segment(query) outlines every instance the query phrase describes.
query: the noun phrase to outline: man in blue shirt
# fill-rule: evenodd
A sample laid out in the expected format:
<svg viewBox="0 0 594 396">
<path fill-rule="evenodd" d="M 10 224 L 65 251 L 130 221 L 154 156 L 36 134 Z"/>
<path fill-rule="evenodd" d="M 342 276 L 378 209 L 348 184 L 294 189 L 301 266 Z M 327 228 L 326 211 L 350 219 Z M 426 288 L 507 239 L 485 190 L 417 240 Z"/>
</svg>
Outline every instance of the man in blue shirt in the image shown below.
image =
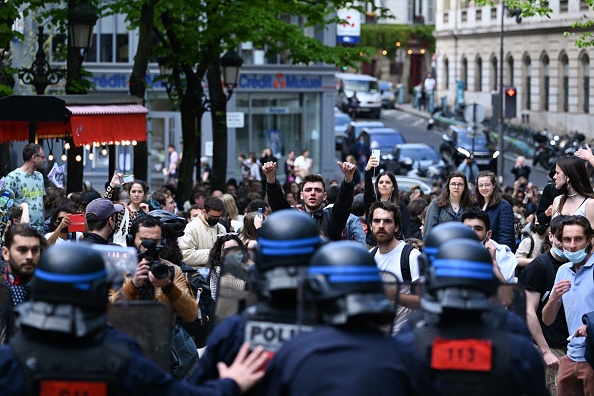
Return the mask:
<svg viewBox="0 0 594 396">
<path fill-rule="evenodd" d="M 556 233 L 556 238 L 562 242 L 564 254 L 569 261 L 558 269 L 555 280 L 555 284 L 548 301 L 543 309 L 542 320 L 545 325 L 552 325 L 561 307 L 565 310 L 566 321 L 570 336 L 567 355 L 562 358 L 559 363 L 559 373 L 557 377 L 557 395 L 579 395 L 590 396 L 594 395 L 594 369 L 584 360 L 586 328 L 582 324 L 582 315 L 594 310 L 594 283 L 593 272 L 594 256 L 592 252 L 592 247 L 594 232 L 588 220 L 582 216 L 568 216 L 559 226 Z"/>
</svg>

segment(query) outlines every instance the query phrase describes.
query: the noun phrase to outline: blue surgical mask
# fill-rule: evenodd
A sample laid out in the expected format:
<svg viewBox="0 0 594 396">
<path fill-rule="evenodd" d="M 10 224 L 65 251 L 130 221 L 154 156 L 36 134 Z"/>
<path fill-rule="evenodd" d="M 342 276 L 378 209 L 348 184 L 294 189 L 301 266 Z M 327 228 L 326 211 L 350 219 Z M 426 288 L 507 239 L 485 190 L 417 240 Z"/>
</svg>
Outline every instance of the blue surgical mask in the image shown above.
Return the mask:
<svg viewBox="0 0 594 396">
<path fill-rule="evenodd" d="M 564 251 L 564 254 L 567 259 L 574 264 L 577 264 L 581 262 L 585 259 L 587 255 L 586 251 L 586 247 L 582 249 L 574 252 L 567 251 Z"/>
<path fill-rule="evenodd" d="M 552 244 L 552 249 L 555 254 L 562 259 L 566 257 L 565 254 L 565 252 L 561 250 L 554 244 Z"/>
</svg>

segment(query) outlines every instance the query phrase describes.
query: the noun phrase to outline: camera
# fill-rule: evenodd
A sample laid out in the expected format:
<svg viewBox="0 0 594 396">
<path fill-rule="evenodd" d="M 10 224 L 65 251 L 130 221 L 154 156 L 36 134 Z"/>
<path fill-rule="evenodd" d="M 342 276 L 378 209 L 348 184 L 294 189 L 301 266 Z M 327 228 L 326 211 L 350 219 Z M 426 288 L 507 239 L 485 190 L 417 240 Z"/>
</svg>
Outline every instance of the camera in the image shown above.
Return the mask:
<svg viewBox="0 0 594 396">
<path fill-rule="evenodd" d="M 159 255 L 162 249 L 162 245 L 157 245 L 153 240 L 149 239 L 143 239 L 141 245 L 147 249 L 143 252 L 138 254 L 138 262 L 142 261 L 143 259 L 147 259 L 150 263 L 150 270 L 156 279 L 166 279 L 169 275 L 169 266 L 159 261 Z"/>
</svg>

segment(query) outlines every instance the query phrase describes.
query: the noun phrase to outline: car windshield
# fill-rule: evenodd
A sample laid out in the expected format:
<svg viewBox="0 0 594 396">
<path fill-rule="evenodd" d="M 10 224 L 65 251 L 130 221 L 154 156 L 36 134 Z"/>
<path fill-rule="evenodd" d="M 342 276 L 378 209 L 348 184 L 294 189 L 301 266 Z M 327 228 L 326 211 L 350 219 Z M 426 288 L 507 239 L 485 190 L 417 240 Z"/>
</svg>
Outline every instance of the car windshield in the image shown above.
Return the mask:
<svg viewBox="0 0 594 396">
<path fill-rule="evenodd" d="M 340 113 L 342 114 L 335 114 L 335 126 L 344 126 L 348 125 L 351 121 L 351 119 L 348 115 L 344 114 Z"/>
<path fill-rule="evenodd" d="M 344 85 L 345 90 L 369 93 L 373 93 L 378 91 L 378 86 L 377 81 L 367 80 L 345 80 L 345 87 Z"/>
<path fill-rule="evenodd" d="M 436 151 L 428 147 L 422 147 L 424 146 L 416 147 L 410 147 L 404 146 L 400 148 L 400 158 L 412 158 L 416 160 L 439 160 L 440 158 Z"/>
<path fill-rule="evenodd" d="M 463 132 L 458 132 L 457 136 L 458 138 L 458 144 L 462 146 L 470 146 L 473 144 L 471 135 L 470 137 L 465 131 Z M 474 146 L 485 146 L 490 144 L 487 134 L 483 132 L 483 133 L 477 135 L 474 139 Z"/>
<path fill-rule="evenodd" d="M 391 152 L 395 145 L 401 144 L 405 143 L 401 134 L 397 133 L 388 133 L 384 134 L 370 134 L 370 149 L 381 149 L 382 154 L 386 152 Z"/>
<path fill-rule="evenodd" d="M 386 82 L 378 82 L 379 89 L 385 91 L 391 90 L 390 84 Z"/>
</svg>

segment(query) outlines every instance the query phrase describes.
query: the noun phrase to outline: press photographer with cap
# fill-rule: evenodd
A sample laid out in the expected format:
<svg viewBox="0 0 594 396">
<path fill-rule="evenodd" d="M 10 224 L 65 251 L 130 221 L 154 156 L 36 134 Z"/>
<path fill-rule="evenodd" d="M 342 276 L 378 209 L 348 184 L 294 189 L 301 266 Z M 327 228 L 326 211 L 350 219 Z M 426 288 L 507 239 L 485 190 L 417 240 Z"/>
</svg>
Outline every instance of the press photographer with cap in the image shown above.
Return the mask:
<svg viewBox="0 0 594 396">
<path fill-rule="evenodd" d="M 114 234 L 116 229 L 117 213 L 123 210 L 123 205 L 112 203 L 108 198 L 97 198 L 90 202 L 86 207 L 85 216 L 88 232 L 83 233 L 83 242 L 107 245 L 109 240 Z"/>
</svg>

